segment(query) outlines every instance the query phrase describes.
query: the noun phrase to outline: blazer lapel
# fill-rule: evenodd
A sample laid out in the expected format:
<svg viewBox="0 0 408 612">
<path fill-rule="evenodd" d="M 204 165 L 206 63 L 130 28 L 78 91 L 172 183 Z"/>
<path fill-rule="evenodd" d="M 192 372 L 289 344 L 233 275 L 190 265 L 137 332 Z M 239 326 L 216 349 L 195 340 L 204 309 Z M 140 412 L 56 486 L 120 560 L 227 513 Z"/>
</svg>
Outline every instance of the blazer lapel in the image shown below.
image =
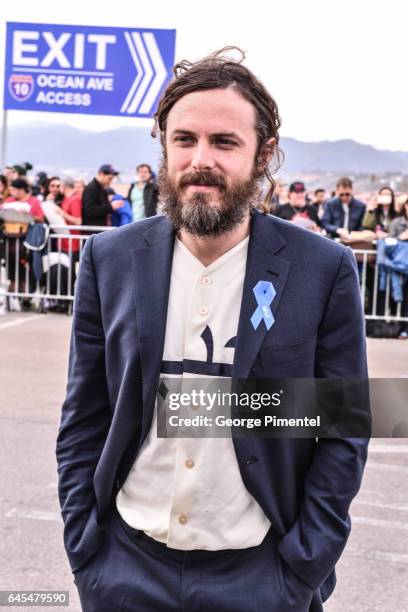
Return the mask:
<svg viewBox="0 0 408 612">
<path fill-rule="evenodd" d="M 240 314 L 233 370 L 233 379 L 240 379 L 248 378 L 249 373 L 267 333 L 273 333 L 273 327 L 268 331 L 263 319 L 255 330 L 251 322 L 251 318 L 258 305 L 253 290 L 258 281 L 267 281 L 272 283 L 276 293 L 271 305 L 272 314 L 276 318 L 279 305 L 287 279 L 291 263 L 275 255 L 286 243 L 279 233 L 275 223 L 269 218 L 265 219 L 261 213 L 254 211 L 251 222 L 251 230 Z"/>
<path fill-rule="evenodd" d="M 140 346 L 143 392 L 143 419 L 140 445 L 150 428 L 154 407 L 157 384 L 160 373 L 164 344 L 174 242 L 174 233 L 170 223 L 167 218 L 163 217 L 161 221 L 147 230 L 144 235 L 146 247 L 131 250 L 132 267 L 135 292 L 137 330 Z"/>
</svg>

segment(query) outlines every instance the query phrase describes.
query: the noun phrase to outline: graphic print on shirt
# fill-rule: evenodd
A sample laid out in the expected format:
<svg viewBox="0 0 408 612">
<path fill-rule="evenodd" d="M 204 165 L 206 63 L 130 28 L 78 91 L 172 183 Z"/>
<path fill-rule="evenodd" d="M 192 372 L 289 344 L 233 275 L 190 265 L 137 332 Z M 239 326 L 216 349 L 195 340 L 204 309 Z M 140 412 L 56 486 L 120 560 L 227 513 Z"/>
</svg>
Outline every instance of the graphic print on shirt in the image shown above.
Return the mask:
<svg viewBox="0 0 408 612">
<path fill-rule="evenodd" d="M 185 373 L 209 376 L 232 377 L 232 364 L 228 363 L 217 363 L 213 361 L 214 347 L 214 338 L 210 328 L 207 324 L 200 336 L 205 344 L 207 356 L 206 361 L 193 360 L 189 359 L 184 359 L 181 361 L 172 361 L 162 360 L 161 374 L 169 374 L 180 375 Z M 225 348 L 231 348 L 235 349 L 236 343 L 236 336 L 232 336 L 224 345 Z"/>
</svg>

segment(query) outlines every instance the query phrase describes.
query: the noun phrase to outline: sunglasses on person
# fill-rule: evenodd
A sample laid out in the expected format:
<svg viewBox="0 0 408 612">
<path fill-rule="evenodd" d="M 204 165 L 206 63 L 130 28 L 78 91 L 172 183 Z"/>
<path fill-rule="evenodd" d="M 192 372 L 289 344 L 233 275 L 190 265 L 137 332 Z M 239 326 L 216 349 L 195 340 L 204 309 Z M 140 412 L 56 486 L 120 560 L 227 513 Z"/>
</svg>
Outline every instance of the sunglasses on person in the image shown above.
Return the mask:
<svg viewBox="0 0 408 612">
<path fill-rule="evenodd" d="M 339 193 L 339 197 L 341 198 L 346 197 L 350 197 L 353 195 L 349 192 L 344 192 L 346 193 Z"/>
</svg>

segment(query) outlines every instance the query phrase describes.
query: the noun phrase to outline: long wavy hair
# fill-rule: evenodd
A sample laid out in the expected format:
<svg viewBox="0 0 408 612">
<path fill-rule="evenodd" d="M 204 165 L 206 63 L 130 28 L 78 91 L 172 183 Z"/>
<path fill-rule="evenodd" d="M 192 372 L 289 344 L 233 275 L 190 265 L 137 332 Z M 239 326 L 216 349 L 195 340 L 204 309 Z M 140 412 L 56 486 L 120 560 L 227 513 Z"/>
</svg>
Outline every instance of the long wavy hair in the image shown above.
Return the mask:
<svg viewBox="0 0 408 612">
<path fill-rule="evenodd" d="M 255 107 L 256 121 L 255 128 L 257 133 L 258 143 L 256 154 L 256 170 L 255 174 L 260 180 L 265 179 L 269 184 L 262 207 L 265 213 L 269 212 L 269 208 L 275 187 L 275 181 L 273 176 L 282 164 L 283 160 L 283 153 L 279 147 L 279 130 L 281 122 L 276 102 L 259 79 L 246 67 L 242 63 L 245 58 L 245 53 L 239 47 L 227 46 L 194 63 L 184 59 L 173 67 L 174 77 L 164 92 L 159 103 L 155 117 L 155 123 L 152 133 L 153 138 L 159 135 L 165 152 L 165 138 L 167 119 L 170 111 L 177 101 L 184 96 L 195 91 L 203 90 L 232 88 Z M 228 54 L 234 50 L 241 56 L 235 59 Z M 272 138 L 276 139 L 273 144 L 267 142 Z"/>
</svg>

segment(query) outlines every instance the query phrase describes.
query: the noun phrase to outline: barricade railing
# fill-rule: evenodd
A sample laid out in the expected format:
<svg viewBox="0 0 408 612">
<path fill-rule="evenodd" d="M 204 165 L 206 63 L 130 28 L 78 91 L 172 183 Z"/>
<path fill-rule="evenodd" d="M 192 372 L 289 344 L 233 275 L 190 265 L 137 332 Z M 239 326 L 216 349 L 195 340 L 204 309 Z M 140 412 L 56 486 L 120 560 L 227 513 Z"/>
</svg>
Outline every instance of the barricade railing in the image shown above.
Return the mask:
<svg viewBox="0 0 408 612">
<path fill-rule="evenodd" d="M 385 287 L 382 291 L 380 287 L 380 267 L 377 261 L 377 251 L 374 249 L 352 249 L 358 262 L 359 272 L 361 297 L 366 320 L 381 320 L 399 322 L 408 322 L 408 285 L 405 286 L 404 299 L 401 301 L 395 301 L 392 296 L 391 277 L 391 272 L 385 272 Z M 405 280 L 403 274 L 397 274 L 402 283 Z"/>
<path fill-rule="evenodd" d="M 47 225 L 49 233 L 44 244 L 40 250 L 29 250 L 24 244 L 24 237 L 5 237 L 0 259 L 3 263 L 0 291 L 7 300 L 7 307 L 12 310 L 17 301 L 29 301 L 30 306 L 42 311 L 48 311 L 51 302 L 68 306 L 67 311 L 71 313 L 74 296 L 74 286 L 80 260 L 84 245 L 90 234 L 115 229 L 111 227 L 67 225 Z M 387 273 L 384 290 L 380 290 L 380 271 L 376 258 L 376 249 L 353 249 L 358 263 L 361 295 L 366 320 L 380 320 L 400 322 L 408 322 L 408 290 L 405 291 L 405 301 L 394 301 L 392 293 L 391 275 Z M 79 233 L 70 233 L 71 230 Z"/>
<path fill-rule="evenodd" d="M 0 257 L 2 265 L 2 277 L 0 289 L 5 297 L 7 310 L 21 310 L 21 303 L 29 303 L 29 308 L 33 307 L 41 312 L 49 310 L 56 306 L 65 305 L 67 312 L 71 312 L 71 308 L 74 297 L 74 285 L 83 248 L 86 241 L 91 234 L 113 229 L 112 227 L 67 225 L 44 226 L 46 230 L 45 241 L 37 247 L 28 247 L 25 243 L 26 237 L 4 236 Z"/>
</svg>

